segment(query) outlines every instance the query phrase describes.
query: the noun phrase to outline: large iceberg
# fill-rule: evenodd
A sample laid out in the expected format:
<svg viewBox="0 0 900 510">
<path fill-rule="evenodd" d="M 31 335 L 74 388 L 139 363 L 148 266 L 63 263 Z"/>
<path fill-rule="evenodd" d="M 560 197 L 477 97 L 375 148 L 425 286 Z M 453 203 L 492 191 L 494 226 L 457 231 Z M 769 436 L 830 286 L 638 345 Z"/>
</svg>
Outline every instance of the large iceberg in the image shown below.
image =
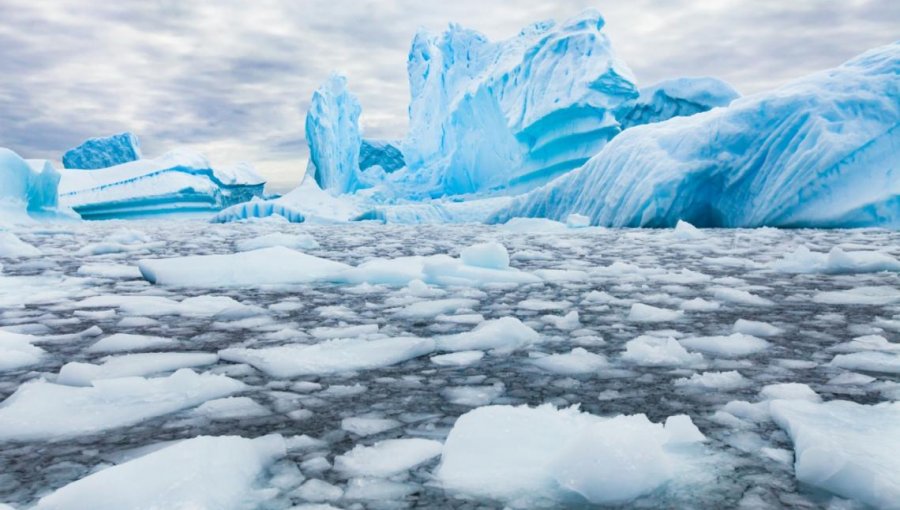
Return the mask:
<svg viewBox="0 0 900 510">
<path fill-rule="evenodd" d="M 838 67 L 802 78 L 773 91 L 739 99 L 728 107 L 625 130 L 582 167 L 522 197 L 492 218 L 499 223 L 518 216 L 562 219 L 573 213 L 590 216 L 593 225 L 624 227 L 673 227 L 680 218 L 701 227 L 856 227 L 867 226 L 900 227 L 900 181 L 897 155 L 900 151 L 900 42 L 871 50 Z"/>
<path fill-rule="evenodd" d="M 141 151 L 138 139 L 133 133 L 126 132 L 107 137 L 93 138 L 86 141 L 77 147 L 69 150 L 64 154 L 62 160 L 64 168 L 71 169 L 100 169 L 118 165 L 141 159 Z"/>
<path fill-rule="evenodd" d="M 85 219 L 130 218 L 175 213 L 187 214 L 216 212 L 228 206 L 262 196 L 265 182 L 248 163 L 243 163 L 233 166 L 212 166 L 206 157 L 199 153 L 187 150 L 176 150 L 157 158 L 137 160 L 107 168 L 94 170 L 72 169 L 61 170 L 62 177 L 59 186 L 59 199 L 62 204 L 71 207 Z"/>
<path fill-rule="evenodd" d="M 404 181 L 407 196 L 439 196 L 530 189 L 584 163 L 621 129 L 614 113 L 619 106 L 639 96 L 630 70 L 613 53 L 608 37 L 601 31 L 605 22 L 597 11 L 589 11 L 560 25 L 550 21 L 533 24 L 512 39 L 493 43 L 480 33 L 454 24 L 437 37 L 420 31 L 413 40 L 408 62 L 411 95 L 409 132 L 402 148 L 408 170 Z"/>
<path fill-rule="evenodd" d="M 388 173 L 396 171 L 405 166 L 405 161 L 400 146 L 400 142 L 383 140 L 369 139 L 364 138 L 361 142 L 359 160 L 359 167 L 362 172 L 374 166 L 380 166 L 383 171 Z"/>
<path fill-rule="evenodd" d="M 617 116 L 624 130 L 634 126 L 664 121 L 674 117 L 694 115 L 718 107 L 727 106 L 740 96 L 728 83 L 712 77 L 686 77 L 666 80 L 640 90 L 640 95 L 634 102 L 623 105 Z"/>
<path fill-rule="evenodd" d="M 361 139 L 358 124 L 361 107 L 356 97 L 348 92 L 346 78 L 339 75 L 332 75 L 313 95 L 306 119 L 306 138 L 310 152 L 307 175 L 312 175 L 320 187 L 334 195 L 352 192 L 361 187 L 359 157 L 360 159 Z"/>
<path fill-rule="evenodd" d="M 57 213 L 57 191 L 60 175 L 49 162 L 42 160 L 24 160 L 14 152 L 5 148 L 0 148 L 0 220 L 5 221 L 26 219 L 30 216 L 42 216 L 53 215 Z"/>
</svg>

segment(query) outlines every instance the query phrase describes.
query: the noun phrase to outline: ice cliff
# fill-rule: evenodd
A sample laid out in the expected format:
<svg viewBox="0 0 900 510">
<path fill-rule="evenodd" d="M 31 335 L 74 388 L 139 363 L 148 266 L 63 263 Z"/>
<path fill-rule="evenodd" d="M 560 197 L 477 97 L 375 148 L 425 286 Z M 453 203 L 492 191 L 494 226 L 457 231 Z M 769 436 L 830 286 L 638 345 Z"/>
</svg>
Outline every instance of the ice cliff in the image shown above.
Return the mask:
<svg viewBox="0 0 900 510">
<path fill-rule="evenodd" d="M 900 42 L 868 51 L 838 67 L 802 78 L 773 91 L 735 100 L 729 107 L 629 129 L 618 136 L 582 167 L 522 197 L 492 218 L 499 223 L 517 216 L 563 219 L 573 212 L 591 217 L 591 224 L 620 227 L 671 227 L 680 219 L 704 227 L 856 227 L 869 226 L 900 227 L 900 93 Z"/>
<path fill-rule="evenodd" d="M 65 169 L 101 169 L 141 159 L 141 152 L 138 138 L 129 132 L 104 137 L 89 139 L 77 147 L 69 150 L 63 155 L 62 161 Z"/>
</svg>

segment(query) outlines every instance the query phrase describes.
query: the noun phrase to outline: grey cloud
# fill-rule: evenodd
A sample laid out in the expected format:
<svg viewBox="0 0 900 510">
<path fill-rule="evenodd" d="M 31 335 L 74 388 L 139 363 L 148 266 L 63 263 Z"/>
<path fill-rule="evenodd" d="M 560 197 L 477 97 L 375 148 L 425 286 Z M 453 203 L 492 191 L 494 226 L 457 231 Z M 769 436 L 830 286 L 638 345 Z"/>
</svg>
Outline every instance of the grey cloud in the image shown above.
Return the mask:
<svg viewBox="0 0 900 510">
<path fill-rule="evenodd" d="M 833 66 L 869 48 L 894 41 L 900 16 L 900 3 L 893 0 L 824 1 L 740 0 L 560 0 L 552 3 L 541 0 L 459 0 L 452 2 L 405 0 L 260 0 L 256 1 L 100 0 L 3 0 L 0 11 L 0 146 L 8 146 L 28 157 L 58 158 L 62 151 L 85 138 L 130 129 L 140 134 L 146 153 L 156 154 L 183 144 L 230 158 L 257 161 L 273 181 L 290 182 L 305 165 L 304 115 L 312 92 L 333 70 L 344 73 L 363 104 L 362 122 L 367 137 L 400 138 L 405 134 L 407 98 L 406 55 L 411 37 L 420 27 L 439 32 L 452 21 L 481 30 L 493 39 L 511 37 L 529 23 L 548 18 L 564 19 L 588 7 L 597 7 L 607 19 L 607 30 L 619 55 L 631 66 L 643 86 L 678 75 L 711 75 L 724 78 L 746 94 L 765 90 L 812 71 Z"/>
</svg>

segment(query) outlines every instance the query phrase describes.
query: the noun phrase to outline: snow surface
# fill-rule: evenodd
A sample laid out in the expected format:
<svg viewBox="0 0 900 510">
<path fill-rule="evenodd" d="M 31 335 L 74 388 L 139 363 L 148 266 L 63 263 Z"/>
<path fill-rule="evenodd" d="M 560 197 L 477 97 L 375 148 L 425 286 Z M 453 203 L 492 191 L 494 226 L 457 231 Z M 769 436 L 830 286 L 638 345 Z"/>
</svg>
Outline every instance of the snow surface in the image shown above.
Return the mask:
<svg viewBox="0 0 900 510">
<path fill-rule="evenodd" d="M 493 218 L 500 223 L 517 216 L 544 217 L 561 220 L 573 212 L 589 216 L 593 225 L 639 227 L 673 226 L 680 219 L 702 227 L 755 227 L 764 225 L 786 227 L 900 227 L 900 179 L 895 178 L 895 160 L 900 137 L 897 120 L 900 116 L 900 84 L 896 78 L 900 43 L 893 43 L 867 52 L 838 67 L 802 78 L 771 92 L 765 92 L 734 101 L 729 107 L 625 130 L 580 169 L 574 171 L 521 198 Z"/>
</svg>

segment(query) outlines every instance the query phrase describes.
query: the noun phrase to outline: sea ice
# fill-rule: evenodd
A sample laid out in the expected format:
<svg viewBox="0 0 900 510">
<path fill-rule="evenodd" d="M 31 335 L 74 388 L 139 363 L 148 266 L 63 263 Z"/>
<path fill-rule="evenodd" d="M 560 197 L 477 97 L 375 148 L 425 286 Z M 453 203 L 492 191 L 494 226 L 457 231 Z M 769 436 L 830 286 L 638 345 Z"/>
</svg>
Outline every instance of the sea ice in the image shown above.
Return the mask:
<svg viewBox="0 0 900 510">
<path fill-rule="evenodd" d="M 335 470 L 351 477 L 372 477 L 387 478 L 401 473 L 441 454 L 443 444 L 437 441 L 418 438 L 392 439 L 378 442 L 369 447 L 358 445 L 348 452 L 335 458 Z"/>
</svg>

